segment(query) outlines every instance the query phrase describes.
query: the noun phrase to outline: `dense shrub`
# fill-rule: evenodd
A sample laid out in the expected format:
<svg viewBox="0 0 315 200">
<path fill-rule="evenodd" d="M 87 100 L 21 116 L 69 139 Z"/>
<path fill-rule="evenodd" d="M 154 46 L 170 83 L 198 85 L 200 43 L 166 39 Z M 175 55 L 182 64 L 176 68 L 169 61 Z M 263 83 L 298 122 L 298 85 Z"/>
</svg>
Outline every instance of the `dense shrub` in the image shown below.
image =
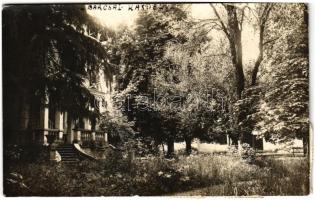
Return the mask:
<svg viewBox="0 0 315 200">
<path fill-rule="evenodd" d="M 244 159 L 249 163 L 253 163 L 255 160 L 255 155 L 256 157 L 255 151 L 249 144 L 245 143 L 242 144 L 241 152 L 240 152 L 243 159 Z"/>
<path fill-rule="evenodd" d="M 201 154 L 189 156 L 180 156 L 175 159 L 165 159 L 164 157 L 150 156 L 132 159 L 123 155 L 120 151 L 111 151 L 107 156 L 105 161 L 99 162 L 83 161 L 74 165 L 57 164 L 47 163 L 10 163 L 5 170 L 4 183 L 4 191 L 7 196 L 27 196 L 31 195 L 40 196 L 82 196 L 155 195 L 176 194 L 177 192 L 194 191 L 198 192 L 193 195 L 304 195 L 309 193 L 309 164 L 304 158 L 295 158 L 283 160 L 277 159 L 268 159 L 258 158 L 256 159 L 265 164 L 260 166 L 249 163 L 237 156 L 221 156 L 205 154 Z M 13 176 L 18 178 L 12 178 L 12 174 L 19 174 Z M 199 188 L 204 188 L 201 190 L 195 190 Z"/>
</svg>

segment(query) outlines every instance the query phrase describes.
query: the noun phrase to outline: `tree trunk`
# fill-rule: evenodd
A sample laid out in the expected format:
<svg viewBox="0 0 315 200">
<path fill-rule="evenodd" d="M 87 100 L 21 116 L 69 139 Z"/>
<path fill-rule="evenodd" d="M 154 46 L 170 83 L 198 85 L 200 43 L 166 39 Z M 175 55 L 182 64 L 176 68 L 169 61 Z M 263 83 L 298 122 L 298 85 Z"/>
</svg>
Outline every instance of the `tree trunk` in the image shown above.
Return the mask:
<svg viewBox="0 0 315 200">
<path fill-rule="evenodd" d="M 264 33 L 266 24 L 269 17 L 270 11 L 271 13 L 272 6 L 271 4 L 267 4 L 264 9 L 263 13 L 260 18 L 259 21 L 259 45 L 258 43 L 259 50 L 259 54 L 255 62 L 254 68 L 252 74 L 251 81 L 251 85 L 253 86 L 257 84 L 257 76 L 259 69 L 261 63 L 263 59 L 264 43 Z"/>
<path fill-rule="evenodd" d="M 259 69 L 259 67 L 263 59 L 262 47 L 259 48 L 262 49 L 258 51 L 260 51 L 259 56 L 256 61 L 254 67 L 252 74 L 252 80 L 251 84 L 252 86 L 256 85 L 257 81 L 257 76 Z"/>
<path fill-rule="evenodd" d="M 174 157 L 174 139 L 172 138 L 168 138 L 167 143 L 167 148 L 168 146 L 167 151 L 167 156 L 165 157 L 170 158 Z"/>
<path fill-rule="evenodd" d="M 189 155 L 192 153 L 192 144 L 191 146 L 192 142 L 192 139 L 188 137 L 186 138 L 185 139 L 186 147 L 185 151 L 186 149 L 186 154 Z"/>
<path fill-rule="evenodd" d="M 309 153 L 309 137 L 308 133 L 304 135 L 302 139 L 303 139 L 303 153 L 305 157 L 308 157 Z"/>
<path fill-rule="evenodd" d="M 212 7 L 218 19 L 220 24 L 223 31 L 226 35 L 229 41 L 230 50 L 231 54 L 231 59 L 235 72 L 235 76 L 236 100 L 240 100 L 242 97 L 242 93 L 245 87 L 245 77 L 243 69 L 242 56 L 243 58 L 242 45 L 242 29 L 244 17 L 244 11 L 243 9 L 239 18 L 238 17 L 237 10 L 236 6 L 229 4 L 223 4 L 227 12 L 227 25 L 225 25 L 222 19 L 213 5 Z M 259 20 L 260 30 L 259 47 L 260 53 L 255 63 L 254 68 L 252 75 L 251 85 L 255 85 L 257 81 L 257 76 L 259 69 L 261 63 L 263 58 L 263 35 L 267 19 L 272 7 L 272 4 L 267 4 L 264 9 L 262 14 Z M 248 135 L 244 133 L 240 133 L 240 141 L 242 142 L 249 139 Z M 248 143 L 251 144 L 251 142 Z"/>
<path fill-rule="evenodd" d="M 239 23 L 243 23 L 238 21 L 236 7 L 231 5 L 227 5 L 226 8 L 228 15 L 228 28 L 229 32 L 228 32 L 227 36 L 229 40 L 230 49 L 232 62 L 233 65 L 235 70 L 235 79 L 237 100 L 241 99 L 241 95 L 243 90 L 244 90 L 245 84 L 245 78 L 243 69 L 242 56 L 242 48 L 241 31 L 239 25 Z M 240 142 L 243 143 L 246 137 L 244 133 L 240 133 Z"/>
<path fill-rule="evenodd" d="M 255 138 L 254 138 L 255 136 L 251 134 L 253 133 L 249 132 L 242 132 L 240 135 L 240 143 L 242 144 L 246 143 L 250 145 L 252 147 L 254 147 L 255 141 L 254 143 Z"/>
<path fill-rule="evenodd" d="M 235 69 L 236 86 L 236 90 L 238 99 L 242 98 L 241 97 L 241 94 L 244 89 L 245 85 L 245 79 L 243 70 L 242 55 L 242 46 L 241 35 L 241 31 L 239 27 L 239 22 L 237 18 L 237 14 L 236 7 L 231 5 L 227 5 L 226 7 L 228 14 L 228 21 L 229 33 L 228 37 L 229 41 L 231 54 L 232 58 L 232 63 Z"/>
<path fill-rule="evenodd" d="M 235 70 L 235 76 L 236 82 L 235 80 L 237 98 L 239 99 L 241 98 L 241 94 L 244 89 L 245 85 L 245 78 L 243 70 L 242 55 L 242 50 L 241 31 L 244 15 L 244 10 L 242 13 L 241 19 L 238 19 L 237 14 L 237 9 L 234 5 L 229 4 L 225 5 L 224 5 L 227 12 L 228 23 L 225 25 L 222 19 L 217 11 L 213 5 L 211 5 L 212 8 L 219 21 L 220 24 L 223 31 L 226 35 L 228 39 L 230 48 L 231 56 L 232 63 Z"/>
<path fill-rule="evenodd" d="M 308 20 L 309 16 L 308 11 L 308 5 L 306 4 L 304 4 L 303 14 L 304 16 L 304 22 L 307 27 L 308 25 Z"/>
</svg>

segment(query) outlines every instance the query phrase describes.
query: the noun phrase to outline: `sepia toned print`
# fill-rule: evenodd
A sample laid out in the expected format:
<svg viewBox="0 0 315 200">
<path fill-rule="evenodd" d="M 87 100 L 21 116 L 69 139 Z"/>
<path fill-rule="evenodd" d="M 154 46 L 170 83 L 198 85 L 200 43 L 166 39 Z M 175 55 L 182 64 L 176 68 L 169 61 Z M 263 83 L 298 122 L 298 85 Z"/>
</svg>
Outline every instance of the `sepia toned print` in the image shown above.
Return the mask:
<svg viewBox="0 0 315 200">
<path fill-rule="evenodd" d="M 5 196 L 230 196 L 265 196 L 308 195 L 310 191 L 310 163 L 309 80 L 308 11 L 307 4 L 281 3 L 155 3 L 114 4 L 53 4 L 3 5 L 2 14 L 3 72 L 3 184 Z"/>
</svg>

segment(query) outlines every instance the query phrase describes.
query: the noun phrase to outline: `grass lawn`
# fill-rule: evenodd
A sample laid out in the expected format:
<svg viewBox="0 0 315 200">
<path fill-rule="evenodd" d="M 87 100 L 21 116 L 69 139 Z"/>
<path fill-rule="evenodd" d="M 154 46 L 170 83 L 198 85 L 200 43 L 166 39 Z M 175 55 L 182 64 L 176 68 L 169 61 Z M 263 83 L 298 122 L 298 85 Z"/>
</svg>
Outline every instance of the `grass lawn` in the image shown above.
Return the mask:
<svg viewBox="0 0 315 200">
<path fill-rule="evenodd" d="M 137 158 L 133 160 L 126 158 L 114 156 L 110 156 L 106 161 L 98 162 L 85 161 L 71 166 L 63 164 L 14 162 L 6 163 L 4 177 L 4 191 L 7 196 L 99 196 L 161 195 L 178 195 L 182 196 L 191 195 L 195 196 L 204 195 L 210 196 L 277 195 L 307 195 L 309 192 L 309 162 L 304 158 L 289 158 L 281 159 L 257 157 L 255 164 L 249 164 L 239 157 L 228 155 L 221 155 L 200 154 L 188 156 L 180 156 L 175 159 L 169 160 L 162 157 L 153 157 Z"/>
</svg>

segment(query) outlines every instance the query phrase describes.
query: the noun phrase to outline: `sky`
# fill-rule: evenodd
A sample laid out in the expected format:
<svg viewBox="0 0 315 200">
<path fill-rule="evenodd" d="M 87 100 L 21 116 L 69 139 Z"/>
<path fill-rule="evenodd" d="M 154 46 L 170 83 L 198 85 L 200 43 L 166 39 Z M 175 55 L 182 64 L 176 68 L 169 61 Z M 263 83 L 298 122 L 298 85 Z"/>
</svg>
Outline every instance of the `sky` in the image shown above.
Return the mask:
<svg viewBox="0 0 315 200">
<path fill-rule="evenodd" d="M 135 9 L 135 5 L 126 4 L 118 5 L 112 4 L 110 8 L 109 5 L 104 5 L 95 9 L 87 9 L 88 14 L 92 15 L 104 25 L 110 28 L 115 29 L 123 25 L 127 25 L 127 26 L 132 28 L 135 23 L 138 13 L 136 10 L 131 11 L 131 9 Z M 245 63 L 253 62 L 256 58 L 258 54 L 258 39 L 257 34 L 254 33 L 254 29 L 250 26 L 244 26 L 242 34 L 243 58 Z M 202 4 L 193 4 L 191 8 L 191 16 L 197 19 L 201 19 L 214 18 L 214 14 L 209 4 L 200 3 Z M 116 5 L 116 10 L 113 9 Z"/>
</svg>

